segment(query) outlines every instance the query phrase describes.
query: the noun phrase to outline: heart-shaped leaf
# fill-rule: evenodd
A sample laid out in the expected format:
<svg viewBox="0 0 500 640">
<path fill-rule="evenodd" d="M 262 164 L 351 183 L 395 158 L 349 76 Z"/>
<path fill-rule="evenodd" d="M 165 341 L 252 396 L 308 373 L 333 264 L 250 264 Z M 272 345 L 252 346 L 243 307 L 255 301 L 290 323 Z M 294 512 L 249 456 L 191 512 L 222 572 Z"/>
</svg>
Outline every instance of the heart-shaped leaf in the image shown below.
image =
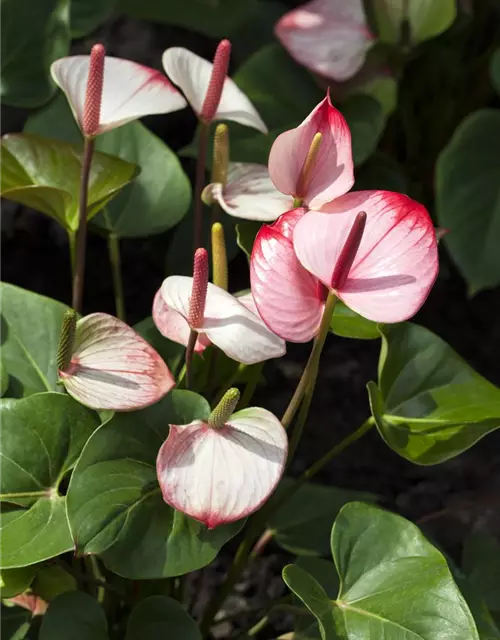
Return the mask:
<svg viewBox="0 0 500 640">
<path fill-rule="evenodd" d="M 60 483 L 75 463 L 86 441 L 99 424 L 96 414 L 79 404 L 70 397 L 55 393 L 41 393 L 0 407 L 3 428 L 2 437 L 1 500 L 3 504 L 1 547 L 2 568 L 13 568 L 27 566 L 58 555 L 74 547 L 66 516 L 65 499 L 58 491 Z"/>
<path fill-rule="evenodd" d="M 471 296 L 483 289 L 494 287 L 500 283 L 500 255 L 496 240 L 500 233 L 500 110 L 484 109 L 470 115 L 462 121 L 448 144 L 441 152 L 436 167 L 437 205 L 437 216 L 439 225 L 450 230 L 444 238 L 444 243 L 458 268 L 466 280 Z"/>
<path fill-rule="evenodd" d="M 7 134 L 2 139 L 2 156 L 1 191 L 2 196 L 43 212 L 56 220 L 69 231 L 76 231 L 78 224 L 78 204 L 83 153 L 82 144 L 74 145 L 32 134 Z M 134 177 L 137 167 L 133 164 L 103 153 L 94 153 L 92 160 L 89 182 L 87 219 L 91 219 Z"/>
<path fill-rule="evenodd" d="M 156 456 L 168 434 L 169 424 L 186 424 L 196 419 L 207 419 L 211 409 L 205 399 L 192 392 L 175 390 L 158 403 L 146 409 L 130 414 L 117 414 L 94 434 L 87 444 L 73 473 L 67 495 L 68 519 L 79 552 L 99 554 L 109 569 L 122 576 L 134 579 L 153 579 L 183 574 L 200 568 L 213 560 L 221 546 L 241 529 L 242 522 L 220 527 L 210 531 L 200 523 L 171 508 L 163 501 L 156 474 Z"/>
<path fill-rule="evenodd" d="M 272 532 L 276 542 L 283 548 L 292 553 L 300 555 L 328 555 L 330 548 L 330 539 L 332 523 L 341 508 L 348 502 L 354 500 L 363 500 L 370 501 L 375 499 L 374 495 L 367 492 L 359 492 L 311 483 L 304 483 L 269 519 L 267 525 Z M 290 490 L 296 482 L 290 478 L 284 478 L 271 500 L 279 501 L 282 495 Z"/>
<path fill-rule="evenodd" d="M 476 533 L 469 536 L 465 541 L 462 556 L 462 567 L 470 582 L 482 597 L 491 610 L 500 613 L 500 544 L 498 540 L 485 534 Z"/>
<path fill-rule="evenodd" d="M 115 7 L 116 0 L 71 0 L 70 22 L 71 30 L 71 34 L 73 38 L 80 38 L 85 36 L 92 32 L 109 19 Z"/>
<path fill-rule="evenodd" d="M 24 592 L 29 588 L 35 576 L 37 569 L 37 565 L 31 565 L 29 566 L 13 569 L 0 570 L 0 578 L 1 598 L 10 598 Z"/>
<path fill-rule="evenodd" d="M 88 594 L 78 591 L 74 591 L 61 594 L 50 605 L 44 617 L 39 636 L 40 640 L 60 640 L 64 638 L 75 640 L 109 640 L 106 617 L 104 611 L 98 602 Z"/>
<path fill-rule="evenodd" d="M 56 390 L 57 374 L 56 358 L 63 316 L 68 307 L 59 302 L 9 284 L 0 283 L 2 303 L 1 317 L 2 321 L 2 361 L 6 371 L 9 375 L 9 384 L 7 395 L 15 397 L 27 396 L 33 393 Z"/>
<path fill-rule="evenodd" d="M 175 599 L 159 595 L 145 598 L 133 609 L 128 621 L 125 640 L 157 640 L 161 638 L 167 638 L 183 640 L 201 640 L 201 633 L 196 623 Z"/>
<path fill-rule="evenodd" d="M 372 413 L 380 433 L 389 446 L 402 456 L 415 463 L 424 465 L 437 464 L 458 455 L 487 434 L 500 426 L 500 390 L 479 375 L 446 343 L 427 329 L 412 323 L 379 326 L 382 337 L 378 387 L 373 383 L 368 384 Z"/>
<path fill-rule="evenodd" d="M 182 219 L 190 204 L 190 183 L 180 164 L 178 159 L 171 149 L 139 122 L 135 121 L 99 136 L 96 140 L 96 149 L 140 166 L 140 173 L 133 182 L 129 185 L 92 220 L 92 224 L 119 237 L 143 237 L 160 233 L 174 226 Z M 61 95 L 46 108 L 29 119 L 24 131 L 74 142 L 81 138 L 65 97 Z"/>
<path fill-rule="evenodd" d="M 374 97 L 366 95 L 357 95 L 348 99 L 342 106 L 342 112 L 346 119 L 350 129 L 352 138 L 352 150 L 354 163 L 356 166 L 364 163 L 375 150 L 385 127 L 386 119 L 386 115 L 382 106 Z"/>
<path fill-rule="evenodd" d="M 434 37 L 448 29 L 454 21 L 457 13 L 456 0 L 392 0 L 388 2 L 384 0 L 375 0 L 374 7 L 379 37 L 383 42 L 396 43 L 400 42 L 403 25 L 406 15 L 409 23 L 409 35 L 411 42 L 415 44 Z"/>
<path fill-rule="evenodd" d="M 333 613 L 339 633 L 350 640 L 361 638 L 399 640 L 403 637 L 414 640 L 478 640 L 478 634 L 471 614 L 453 579 L 445 559 L 440 552 L 427 541 L 415 525 L 398 516 L 373 506 L 360 503 L 350 503 L 341 510 L 332 528 L 332 553 L 341 583 Z"/>
<path fill-rule="evenodd" d="M 369 320 L 361 316 L 352 310 L 340 301 L 337 301 L 330 326 L 332 332 L 337 335 L 348 338 L 367 339 L 376 339 L 380 337 L 377 323 Z"/>
<path fill-rule="evenodd" d="M 50 66 L 52 62 L 68 53 L 70 40 L 69 27 L 69 0 L 38 0 L 34 3 L 30 0 L 2 0 L 1 59 L 1 99 L 2 103 L 18 107 L 26 107 L 33 108 L 41 105 L 48 101 L 55 91 L 55 86 L 50 77 Z"/>
</svg>

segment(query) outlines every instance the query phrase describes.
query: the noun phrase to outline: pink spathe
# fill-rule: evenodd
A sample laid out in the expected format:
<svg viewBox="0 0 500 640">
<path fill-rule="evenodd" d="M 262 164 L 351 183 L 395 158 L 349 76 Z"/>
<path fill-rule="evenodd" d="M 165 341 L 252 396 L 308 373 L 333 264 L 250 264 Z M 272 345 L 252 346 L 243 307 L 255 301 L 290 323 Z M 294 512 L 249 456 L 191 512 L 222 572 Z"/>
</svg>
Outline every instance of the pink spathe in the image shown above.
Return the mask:
<svg viewBox="0 0 500 640">
<path fill-rule="evenodd" d="M 200 420 L 184 425 L 170 425 L 169 436 L 160 449 L 157 459 L 157 473 L 164 500 L 176 509 L 204 523 L 209 529 L 244 518 L 258 509 L 268 498 L 276 487 L 283 473 L 288 449 L 287 435 L 279 420 L 270 412 L 262 408 L 249 408 L 233 414 L 221 428 L 215 428 Z"/>
</svg>

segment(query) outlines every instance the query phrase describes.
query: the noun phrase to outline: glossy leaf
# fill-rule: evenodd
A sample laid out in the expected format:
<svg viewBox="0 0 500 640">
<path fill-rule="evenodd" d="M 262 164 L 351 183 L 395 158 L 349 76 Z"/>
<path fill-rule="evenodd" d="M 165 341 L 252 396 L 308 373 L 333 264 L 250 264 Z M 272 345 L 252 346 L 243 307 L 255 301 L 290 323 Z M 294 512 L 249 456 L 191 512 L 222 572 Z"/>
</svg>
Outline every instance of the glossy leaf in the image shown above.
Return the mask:
<svg viewBox="0 0 500 640">
<path fill-rule="evenodd" d="M 33 393 L 56 390 L 57 374 L 56 358 L 63 316 L 68 307 L 59 302 L 9 284 L 2 283 L 0 288 L 2 301 L 2 360 L 9 377 L 8 395 L 15 397 L 27 396 Z M 37 321 L 33 322 L 34 317 Z"/>
<path fill-rule="evenodd" d="M 489 608 L 493 611 L 500 613 L 500 545 L 499 541 L 491 536 L 477 533 L 478 534 L 471 534 L 465 541 L 462 556 L 462 567 L 470 582 L 481 595 Z"/>
<path fill-rule="evenodd" d="M 2 139 L 2 154 L 1 193 L 2 197 L 18 202 L 42 212 L 53 218 L 69 231 L 76 231 L 78 224 L 78 208 L 83 152 L 82 144 L 73 145 L 31 134 L 7 134 Z M 95 153 L 92 160 L 89 183 L 87 219 L 91 219 L 128 183 L 133 179 L 137 168 L 134 164 L 100 153 Z"/>
<path fill-rule="evenodd" d="M 340 301 L 337 301 L 330 326 L 330 330 L 337 335 L 348 338 L 367 339 L 376 339 L 380 337 L 377 323 L 364 318 L 352 310 Z"/>
<path fill-rule="evenodd" d="M 283 548 L 288 551 L 299 555 L 328 555 L 330 547 L 330 536 L 332 523 L 342 506 L 352 500 L 374 500 L 375 496 L 367 492 L 361 492 L 343 489 L 311 483 L 304 483 L 270 518 L 267 524 L 268 528 L 272 530 L 275 541 Z M 283 478 L 275 494 L 271 500 L 279 500 L 281 495 L 290 489 L 294 482 L 291 478 Z"/>
<path fill-rule="evenodd" d="M 116 0 L 71 0 L 70 22 L 71 30 L 71 34 L 73 38 L 80 38 L 94 31 L 111 17 L 116 4 Z"/>
<path fill-rule="evenodd" d="M 338 632 L 350 640 L 368 637 L 372 640 L 399 640 L 403 637 L 421 640 L 478 640 L 478 634 L 471 614 L 453 579 L 445 559 L 440 552 L 427 541 L 415 525 L 398 516 L 373 506 L 355 502 L 347 505 L 341 510 L 332 530 L 332 552 L 341 583 L 333 614 Z"/>
<path fill-rule="evenodd" d="M 63 593 L 78 590 L 76 579 L 61 566 L 56 564 L 50 564 L 40 568 L 37 573 L 33 583 L 33 591 L 45 601 L 50 602 Z"/>
<path fill-rule="evenodd" d="M 366 95 L 358 95 L 350 98 L 342 106 L 342 112 L 346 119 L 350 129 L 352 138 L 352 149 L 354 164 L 359 165 L 363 164 L 375 150 L 385 127 L 386 117 L 381 104 L 373 97 Z"/>
<path fill-rule="evenodd" d="M 121 237 L 142 237 L 160 233 L 176 225 L 182 218 L 188 209 L 190 201 L 190 186 L 189 181 L 173 151 L 143 125 L 136 121 L 101 135 L 96 139 L 96 149 L 135 164 L 140 167 L 140 173 L 135 179 L 133 183 L 129 185 L 93 219 L 92 223 L 105 231 Z M 65 98 L 62 94 L 48 107 L 28 120 L 25 131 L 62 139 L 72 142 L 81 138 L 80 134 Z"/>
<path fill-rule="evenodd" d="M 0 397 L 3 397 L 6 393 L 8 389 L 9 385 L 9 374 L 5 366 L 2 358 L 0 361 Z"/>
<path fill-rule="evenodd" d="M 125 640 L 157 640 L 161 638 L 169 638 L 183 640 L 201 640 L 201 633 L 197 624 L 177 601 L 168 597 L 158 595 L 146 598 L 137 604 L 131 612 L 128 622 Z"/>
<path fill-rule="evenodd" d="M 10 598 L 26 591 L 31 584 L 35 576 L 38 567 L 34 564 L 29 566 L 20 568 L 1 570 L 0 575 L 0 592 L 2 598 Z"/>
<path fill-rule="evenodd" d="M 69 27 L 69 0 L 38 0 L 34 3 L 30 0 L 2 0 L 1 77 L 1 103 L 19 107 L 35 108 L 47 102 L 54 93 L 56 88 L 50 77 L 49 69 L 52 62 L 68 53 L 70 40 Z"/>
<path fill-rule="evenodd" d="M 58 555 L 74 548 L 66 516 L 65 499 L 58 491 L 61 482 L 67 473 L 74 465 L 85 443 L 98 425 L 97 415 L 67 396 L 53 393 L 43 393 L 28 397 L 13 404 L 0 406 L 3 429 L 2 441 L 1 500 L 3 504 L 1 555 L 2 568 L 13 568 L 27 566 Z"/>
<path fill-rule="evenodd" d="M 372 412 L 381 435 L 388 445 L 402 456 L 415 463 L 425 465 L 436 464 L 457 456 L 487 434 L 500 426 L 500 390 L 478 374 L 448 345 L 436 335 L 424 328 L 411 323 L 380 326 L 382 345 L 379 363 L 379 384 L 369 383 L 369 390 Z"/>
<path fill-rule="evenodd" d="M 500 283 L 500 256 L 495 239 L 500 233 L 500 110 L 484 109 L 471 114 L 461 122 L 448 145 L 441 151 L 436 168 L 437 203 L 438 225 L 450 229 L 443 240 L 455 263 L 466 280 L 471 296 L 483 289 L 494 287 Z"/>
<path fill-rule="evenodd" d="M 374 7 L 379 36 L 382 41 L 395 44 L 400 41 L 402 25 L 405 15 L 405 7 L 407 7 L 411 43 L 415 45 L 425 40 L 435 37 L 450 27 L 454 21 L 457 13 L 456 0 L 390 0 L 375 0 Z"/>
<path fill-rule="evenodd" d="M 210 411 L 208 402 L 193 392 L 174 390 L 157 404 L 138 412 L 116 415 L 96 432 L 87 444 L 73 473 L 68 491 L 68 516 L 72 532 L 79 552 L 99 554 L 109 569 L 122 576 L 134 579 L 152 579 L 184 574 L 204 566 L 213 560 L 221 546 L 241 529 L 242 522 L 209 531 L 201 524 L 174 510 L 163 501 L 156 475 L 156 456 L 168 433 L 168 424 L 186 424 L 195 419 L 206 419 Z"/>
<path fill-rule="evenodd" d="M 59 640 L 63 638 L 74 640 L 109 640 L 106 617 L 104 611 L 96 599 L 85 593 L 78 591 L 64 593 L 57 597 L 50 605 L 44 617 L 40 632 L 39 640 Z"/>
</svg>

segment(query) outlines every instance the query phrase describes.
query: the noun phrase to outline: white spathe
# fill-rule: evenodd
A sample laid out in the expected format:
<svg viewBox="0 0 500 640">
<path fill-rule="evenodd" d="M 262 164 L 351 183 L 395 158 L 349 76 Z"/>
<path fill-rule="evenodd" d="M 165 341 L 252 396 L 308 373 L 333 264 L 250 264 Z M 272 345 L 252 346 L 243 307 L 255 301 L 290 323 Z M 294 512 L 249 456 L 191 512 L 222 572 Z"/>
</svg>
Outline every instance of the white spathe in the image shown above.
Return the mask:
<svg viewBox="0 0 500 640">
<path fill-rule="evenodd" d="M 104 72 L 100 119 L 98 134 L 108 131 L 147 115 L 168 113 L 184 108 L 187 104 L 183 96 L 160 71 L 139 64 L 128 60 L 107 56 L 104 61 Z M 55 82 L 65 94 L 75 118 L 81 129 L 85 101 L 90 58 L 87 54 L 60 58 L 51 65 L 51 73 Z"/>
<path fill-rule="evenodd" d="M 277 418 L 264 408 L 248 408 L 233 414 L 223 428 L 212 428 L 205 422 L 198 420 L 186 425 L 171 425 L 169 435 L 159 452 L 157 459 L 157 473 L 164 500 L 173 507 L 202 522 L 210 529 L 246 517 L 258 509 L 274 491 L 282 475 L 287 457 L 288 444 L 286 432 Z"/>
<path fill-rule="evenodd" d="M 182 47 L 173 47 L 166 50 L 163 54 L 162 60 L 165 71 L 174 84 L 181 89 L 191 106 L 198 116 L 200 115 L 212 74 L 213 64 L 205 59 Z M 226 76 L 220 101 L 213 120 L 228 120 L 257 129 L 263 133 L 267 133 L 267 128 L 254 106 L 232 79 Z"/>
</svg>

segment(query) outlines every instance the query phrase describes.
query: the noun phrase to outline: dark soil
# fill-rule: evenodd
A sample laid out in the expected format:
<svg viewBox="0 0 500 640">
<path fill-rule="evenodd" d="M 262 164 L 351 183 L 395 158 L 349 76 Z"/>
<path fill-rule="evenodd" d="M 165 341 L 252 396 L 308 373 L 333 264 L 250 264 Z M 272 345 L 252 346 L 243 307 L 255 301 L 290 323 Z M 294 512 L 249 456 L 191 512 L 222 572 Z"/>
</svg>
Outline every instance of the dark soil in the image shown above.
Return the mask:
<svg viewBox="0 0 500 640">
<path fill-rule="evenodd" d="M 500 533 L 500 430 L 492 434 L 456 459 L 434 467 L 424 467 L 413 465 L 396 455 L 373 430 L 324 469 L 316 479 L 320 482 L 347 488 L 369 490 L 379 495 L 383 504 L 421 525 L 425 533 L 458 560 L 465 535 L 473 531 Z M 330 335 L 323 356 L 320 376 L 305 435 L 291 469 L 294 475 L 301 472 L 328 449 L 362 423 L 369 413 L 365 384 L 376 377 L 379 342 L 350 340 Z M 442 337 L 480 373 L 494 383 L 500 384 L 500 290 L 487 291 L 468 300 L 463 282 L 442 248 L 440 276 L 428 300 L 416 320 Z M 68 250 L 64 233 L 52 221 L 37 213 L 5 201 L 3 211 L 2 250 L 3 280 L 69 303 L 70 285 Z M 103 40 L 110 53 L 158 67 L 162 50 L 168 46 L 181 45 L 194 49 L 208 58 L 213 54 L 215 44 L 189 32 L 132 21 L 119 20 L 104 29 L 98 37 L 77 44 L 76 49 L 86 51 L 94 41 Z M 149 239 L 122 241 L 122 255 L 128 317 L 131 325 L 150 314 L 153 296 L 164 276 L 165 255 L 169 233 Z M 284 594 L 285 588 L 280 576 L 282 566 L 291 558 L 272 543 L 245 573 L 233 596 L 226 602 L 225 613 L 231 613 L 261 605 Z M 309 350 L 309 345 L 290 345 L 287 356 L 278 362 L 268 364 L 265 371 L 267 385 L 258 389 L 254 402 L 280 415 L 286 406 L 298 380 Z M 85 312 L 99 311 L 114 312 L 112 286 L 105 243 L 101 237 L 90 235 L 88 247 Z M 198 613 L 223 576 L 223 572 L 233 557 L 236 544 L 232 541 L 213 564 L 190 578 L 189 591 L 196 592 L 193 612 Z M 190 142 L 194 129 L 194 118 L 186 110 L 168 117 L 148 119 L 147 124 L 176 150 Z M 290 628 L 289 618 L 278 617 L 258 638 L 272 638 Z M 234 264 L 232 279 L 239 289 L 248 286 L 245 260 L 241 259 Z M 8 109 L 4 114 L 4 131 L 21 129 L 24 114 Z M 227 637 L 234 627 L 228 622 L 217 629 L 217 637 Z M 243 624 L 253 623 L 250 617 Z"/>
</svg>

